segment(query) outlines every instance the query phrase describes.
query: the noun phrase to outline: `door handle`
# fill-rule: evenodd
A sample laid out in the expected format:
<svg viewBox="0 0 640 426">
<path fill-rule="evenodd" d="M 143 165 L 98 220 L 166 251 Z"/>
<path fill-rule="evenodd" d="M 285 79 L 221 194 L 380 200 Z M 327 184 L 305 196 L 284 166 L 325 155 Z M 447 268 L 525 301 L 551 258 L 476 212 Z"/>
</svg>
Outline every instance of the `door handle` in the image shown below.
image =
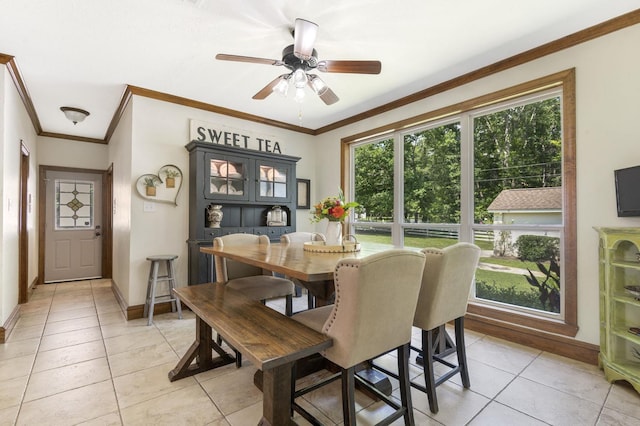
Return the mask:
<svg viewBox="0 0 640 426">
<path fill-rule="evenodd" d="M 100 231 L 101 228 L 98 224 L 95 228 L 95 236 L 97 237 L 101 236 L 101 232 Z"/>
</svg>

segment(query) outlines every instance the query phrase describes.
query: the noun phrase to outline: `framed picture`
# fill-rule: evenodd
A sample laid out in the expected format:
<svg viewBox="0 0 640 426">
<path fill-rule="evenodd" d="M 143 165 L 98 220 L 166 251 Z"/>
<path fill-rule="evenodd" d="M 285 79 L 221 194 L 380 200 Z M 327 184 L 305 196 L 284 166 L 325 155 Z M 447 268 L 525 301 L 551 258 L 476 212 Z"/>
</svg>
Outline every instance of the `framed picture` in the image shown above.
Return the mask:
<svg viewBox="0 0 640 426">
<path fill-rule="evenodd" d="M 306 179 L 297 179 L 297 198 L 296 207 L 299 209 L 310 209 L 310 180 Z"/>
</svg>

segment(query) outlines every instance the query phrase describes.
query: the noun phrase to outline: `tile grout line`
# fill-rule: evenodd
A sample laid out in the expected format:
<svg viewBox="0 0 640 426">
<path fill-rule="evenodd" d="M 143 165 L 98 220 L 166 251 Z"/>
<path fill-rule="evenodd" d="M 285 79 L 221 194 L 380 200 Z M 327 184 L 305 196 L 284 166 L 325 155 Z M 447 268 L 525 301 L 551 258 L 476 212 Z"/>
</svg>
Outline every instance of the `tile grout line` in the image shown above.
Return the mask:
<svg viewBox="0 0 640 426">
<path fill-rule="evenodd" d="M 96 311 L 96 315 L 103 348 L 104 348 L 106 361 L 109 369 L 109 373 L 111 385 L 113 391 L 114 397 L 116 404 L 118 417 L 120 420 L 121 425 L 124 425 L 124 421 L 122 417 L 122 412 L 119 401 L 117 392 L 115 388 L 115 383 L 110 359 L 107 350 L 105 342 L 105 338 L 102 330 L 102 326 L 100 316 L 98 312 L 94 290 L 93 281 L 91 281 L 91 286 L 92 294 L 94 305 Z M 113 285 L 113 283 L 110 284 Z"/>
<path fill-rule="evenodd" d="M 549 423 L 543 420 L 536 417 L 530 415 L 515 408 L 505 404 L 497 400 L 498 396 L 499 396 L 514 382 L 520 377 L 521 373 L 525 371 L 544 351 L 540 351 L 533 359 L 516 374 L 514 374 L 513 378 L 497 393 L 491 398 L 489 400 L 485 406 L 475 414 L 467 424 L 471 423 L 477 417 L 493 402 L 502 406 L 508 408 L 526 416 L 530 418 L 548 425 Z M 475 360 L 477 362 L 481 361 Z M 489 365 L 484 363 L 483 363 L 485 365 Z M 522 377 L 523 379 L 527 378 Z"/>
<path fill-rule="evenodd" d="M 48 307 L 44 324 L 42 330 L 40 334 L 31 366 L 29 370 L 27 381 L 23 390 L 17 414 L 16 415 L 14 424 L 17 424 L 21 413 L 23 408 L 24 400 L 29 384 L 31 380 L 36 361 L 38 357 L 39 351 L 46 328 L 51 310 L 53 299 L 57 290 L 57 284 L 46 284 L 49 285 L 54 285 L 55 287 L 49 301 Z"/>
</svg>

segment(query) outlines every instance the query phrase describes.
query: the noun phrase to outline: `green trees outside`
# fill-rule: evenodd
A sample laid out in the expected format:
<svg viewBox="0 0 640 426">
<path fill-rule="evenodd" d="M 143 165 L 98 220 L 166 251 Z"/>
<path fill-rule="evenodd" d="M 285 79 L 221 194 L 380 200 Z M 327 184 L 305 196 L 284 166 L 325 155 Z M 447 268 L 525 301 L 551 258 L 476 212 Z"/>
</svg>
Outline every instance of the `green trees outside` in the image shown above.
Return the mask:
<svg viewBox="0 0 640 426">
<path fill-rule="evenodd" d="M 356 148 L 355 161 L 355 201 L 361 205 L 356 209 L 357 213 L 365 215 L 366 220 L 376 220 L 393 217 L 393 186 L 394 150 L 392 138 L 378 142 L 369 144 Z"/>
<path fill-rule="evenodd" d="M 543 101 L 527 104 L 480 116 L 474 119 L 474 191 L 475 219 L 476 223 L 492 221 L 486 209 L 503 189 L 557 187 L 562 185 L 561 111 L 559 98 L 552 98 Z"/>
<path fill-rule="evenodd" d="M 476 223 L 491 223 L 492 219 L 486 209 L 502 190 L 507 189 L 561 186 L 561 168 L 562 160 L 560 98 L 556 97 L 475 117 L 473 121 L 474 155 L 474 198 Z M 454 123 L 405 135 L 403 143 L 404 153 L 404 179 L 405 221 L 428 223 L 458 223 L 460 216 L 460 123 Z M 355 201 L 361 204 L 368 220 L 391 219 L 393 214 L 393 139 L 385 140 L 360 146 L 355 149 Z"/>
<path fill-rule="evenodd" d="M 458 223 L 460 219 L 460 123 L 455 123 L 407 135 L 404 139 L 404 183 L 405 221 L 435 223 Z"/>
</svg>

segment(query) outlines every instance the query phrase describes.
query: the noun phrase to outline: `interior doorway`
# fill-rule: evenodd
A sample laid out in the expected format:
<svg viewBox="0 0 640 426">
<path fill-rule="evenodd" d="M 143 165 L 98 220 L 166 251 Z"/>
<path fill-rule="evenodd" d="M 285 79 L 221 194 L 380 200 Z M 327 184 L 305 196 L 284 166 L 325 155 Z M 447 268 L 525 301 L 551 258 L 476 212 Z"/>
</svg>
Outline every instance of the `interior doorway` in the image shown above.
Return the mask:
<svg viewBox="0 0 640 426">
<path fill-rule="evenodd" d="M 41 166 L 40 170 L 39 195 L 39 284 L 109 277 L 111 276 L 111 187 L 110 171 Z"/>
<path fill-rule="evenodd" d="M 29 239 L 27 218 L 30 208 L 31 210 L 30 195 L 28 191 L 29 165 L 30 152 L 21 140 L 20 176 L 19 191 L 19 233 L 18 286 L 18 303 L 21 304 L 28 302 L 28 293 L 29 247 Z"/>
</svg>

